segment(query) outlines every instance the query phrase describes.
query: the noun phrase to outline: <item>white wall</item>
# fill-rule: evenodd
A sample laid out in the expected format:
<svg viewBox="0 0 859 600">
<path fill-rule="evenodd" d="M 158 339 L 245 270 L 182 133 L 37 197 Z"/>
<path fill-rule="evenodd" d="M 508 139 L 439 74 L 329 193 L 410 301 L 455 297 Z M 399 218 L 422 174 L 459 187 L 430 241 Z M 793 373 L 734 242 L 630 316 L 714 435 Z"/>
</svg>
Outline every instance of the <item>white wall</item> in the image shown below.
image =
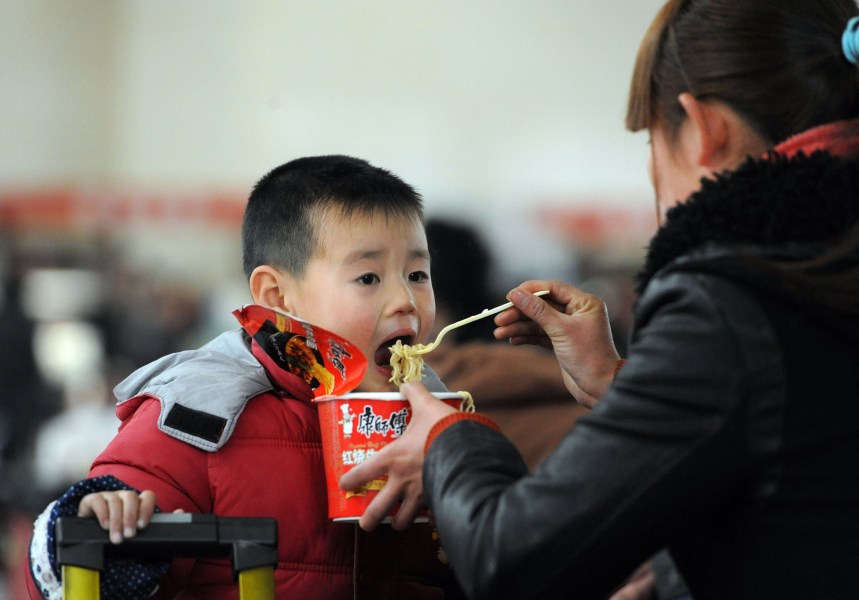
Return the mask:
<svg viewBox="0 0 859 600">
<path fill-rule="evenodd" d="M 22 187 L 68 186 L 130 190 L 231 190 L 241 197 L 265 171 L 296 156 L 326 153 L 353 153 L 396 172 L 423 192 L 429 213 L 479 220 L 510 271 L 552 275 L 570 262 L 564 242 L 533 219 L 534 206 L 607 203 L 639 208 L 652 202 L 645 168 L 646 136 L 629 134 L 623 127 L 627 88 L 638 43 L 663 0 L 197 0 L 0 0 L 0 191 Z M 196 256 L 171 229 L 153 245 L 153 238 L 128 242 L 133 255 L 178 256 L 189 265 Z M 197 267 L 212 268 L 202 244 Z"/>
<path fill-rule="evenodd" d="M 113 50 L 112 38 L 116 35 L 116 14 L 120 5 L 96 0 L 75 0 L 64 2 L 0 0 L 0 154 L 0 188 L 16 185 L 66 184 L 101 178 L 111 171 L 110 158 L 114 152 L 115 65 L 120 63 Z"/>
<path fill-rule="evenodd" d="M 224 186 L 245 189 L 267 169 L 298 155 L 341 152 L 359 155 L 396 171 L 423 191 L 431 207 L 494 206 L 539 200 L 604 197 L 633 202 L 649 195 L 644 167 L 645 139 L 624 132 L 622 122 L 631 64 L 640 38 L 662 0 L 434 0 L 428 1 L 386 0 L 240 0 L 65 0 L 0 0 L 0 103 L 0 185 L 91 182 L 138 186 Z"/>
</svg>

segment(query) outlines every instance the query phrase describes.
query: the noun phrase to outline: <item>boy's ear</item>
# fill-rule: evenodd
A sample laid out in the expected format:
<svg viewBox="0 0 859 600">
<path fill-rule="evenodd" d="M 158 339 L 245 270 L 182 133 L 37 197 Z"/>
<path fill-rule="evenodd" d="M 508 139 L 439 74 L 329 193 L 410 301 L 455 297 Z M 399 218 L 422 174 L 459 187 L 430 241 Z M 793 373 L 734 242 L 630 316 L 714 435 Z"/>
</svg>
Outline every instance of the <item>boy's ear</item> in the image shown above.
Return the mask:
<svg viewBox="0 0 859 600">
<path fill-rule="evenodd" d="M 678 98 L 688 117 L 693 128 L 695 144 L 693 159 L 697 165 L 717 172 L 729 153 L 729 137 L 732 123 L 727 106 L 720 103 L 699 100 L 690 93 L 682 93 Z"/>
<path fill-rule="evenodd" d="M 249 286 L 254 303 L 271 308 L 292 312 L 290 303 L 286 276 L 275 268 L 269 265 L 261 265 L 254 269 L 249 279 Z"/>
</svg>

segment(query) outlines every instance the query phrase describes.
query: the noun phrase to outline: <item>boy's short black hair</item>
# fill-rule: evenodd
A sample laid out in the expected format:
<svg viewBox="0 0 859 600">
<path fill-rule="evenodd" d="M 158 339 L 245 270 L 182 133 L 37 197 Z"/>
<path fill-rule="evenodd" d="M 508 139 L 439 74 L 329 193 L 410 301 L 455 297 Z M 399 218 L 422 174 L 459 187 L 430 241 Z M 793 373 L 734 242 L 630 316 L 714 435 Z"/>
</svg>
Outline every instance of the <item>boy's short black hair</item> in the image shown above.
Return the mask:
<svg viewBox="0 0 859 600">
<path fill-rule="evenodd" d="M 420 195 L 415 189 L 387 170 L 373 166 L 364 160 L 342 155 L 297 158 L 274 169 L 260 179 L 251 192 L 244 215 L 242 230 L 243 268 L 247 278 L 259 265 L 271 265 L 298 277 L 302 275 L 318 241 L 320 220 L 324 210 L 335 207 L 346 218 L 353 214 L 415 217 L 423 223 L 423 203 Z"/>
</svg>

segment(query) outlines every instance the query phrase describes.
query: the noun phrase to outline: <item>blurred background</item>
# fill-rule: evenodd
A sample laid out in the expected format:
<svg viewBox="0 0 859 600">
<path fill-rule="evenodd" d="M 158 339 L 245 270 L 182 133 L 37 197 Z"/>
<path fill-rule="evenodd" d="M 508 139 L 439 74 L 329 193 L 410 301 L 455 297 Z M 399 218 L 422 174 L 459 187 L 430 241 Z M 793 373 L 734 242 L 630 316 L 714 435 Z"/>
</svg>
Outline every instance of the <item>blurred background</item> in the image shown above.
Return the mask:
<svg viewBox="0 0 859 600">
<path fill-rule="evenodd" d="M 603 295 L 619 332 L 627 326 L 633 275 L 656 224 L 646 167 L 647 135 L 631 135 L 623 127 L 627 90 L 637 46 L 662 0 L 429 0 L 169 0 L 0 0 L 0 338 L 0 486 L 2 559 L 8 573 L 0 585 L 0 599 L 23 597 L 14 585 L 33 517 L 53 495 L 81 477 L 116 428 L 110 389 L 135 367 L 169 352 L 197 346 L 221 330 L 236 326 L 229 311 L 250 300 L 240 269 L 239 226 L 248 189 L 271 168 L 299 156 L 335 153 L 352 154 L 393 171 L 422 192 L 428 216 L 470 225 L 482 235 L 494 255 L 491 278 L 498 299 L 522 279 L 560 277 Z"/>
</svg>

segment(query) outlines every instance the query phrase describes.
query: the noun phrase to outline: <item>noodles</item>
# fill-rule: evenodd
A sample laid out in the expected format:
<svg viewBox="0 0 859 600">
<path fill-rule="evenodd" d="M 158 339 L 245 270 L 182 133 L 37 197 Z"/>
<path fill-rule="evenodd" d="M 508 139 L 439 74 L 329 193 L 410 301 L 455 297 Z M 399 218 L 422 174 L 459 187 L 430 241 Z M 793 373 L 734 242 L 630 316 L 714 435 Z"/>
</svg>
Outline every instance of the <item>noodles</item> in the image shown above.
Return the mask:
<svg viewBox="0 0 859 600">
<path fill-rule="evenodd" d="M 401 340 L 397 340 L 395 344 L 390 347 L 391 355 L 390 363 L 392 368 L 392 374 L 389 380 L 399 386 L 403 383 L 421 379 L 423 375 L 423 367 L 424 361 L 420 352 L 427 346 L 420 344 L 412 346 L 402 344 Z M 459 409 L 467 412 L 475 412 L 475 406 L 472 395 L 468 392 L 463 391 L 458 392 L 463 398 Z"/>
<path fill-rule="evenodd" d="M 409 381 L 420 380 L 423 375 L 423 359 L 419 353 L 425 346 L 421 344 L 417 344 L 413 346 L 402 344 L 401 340 L 397 340 L 395 344 L 390 347 L 391 355 L 390 363 L 392 368 L 392 374 L 389 381 L 398 385 Z"/>
<path fill-rule="evenodd" d="M 467 412 L 476 412 L 476 407 L 472 395 L 466 391 L 456 392 L 464 397 L 460 406 L 460 410 Z"/>
</svg>

